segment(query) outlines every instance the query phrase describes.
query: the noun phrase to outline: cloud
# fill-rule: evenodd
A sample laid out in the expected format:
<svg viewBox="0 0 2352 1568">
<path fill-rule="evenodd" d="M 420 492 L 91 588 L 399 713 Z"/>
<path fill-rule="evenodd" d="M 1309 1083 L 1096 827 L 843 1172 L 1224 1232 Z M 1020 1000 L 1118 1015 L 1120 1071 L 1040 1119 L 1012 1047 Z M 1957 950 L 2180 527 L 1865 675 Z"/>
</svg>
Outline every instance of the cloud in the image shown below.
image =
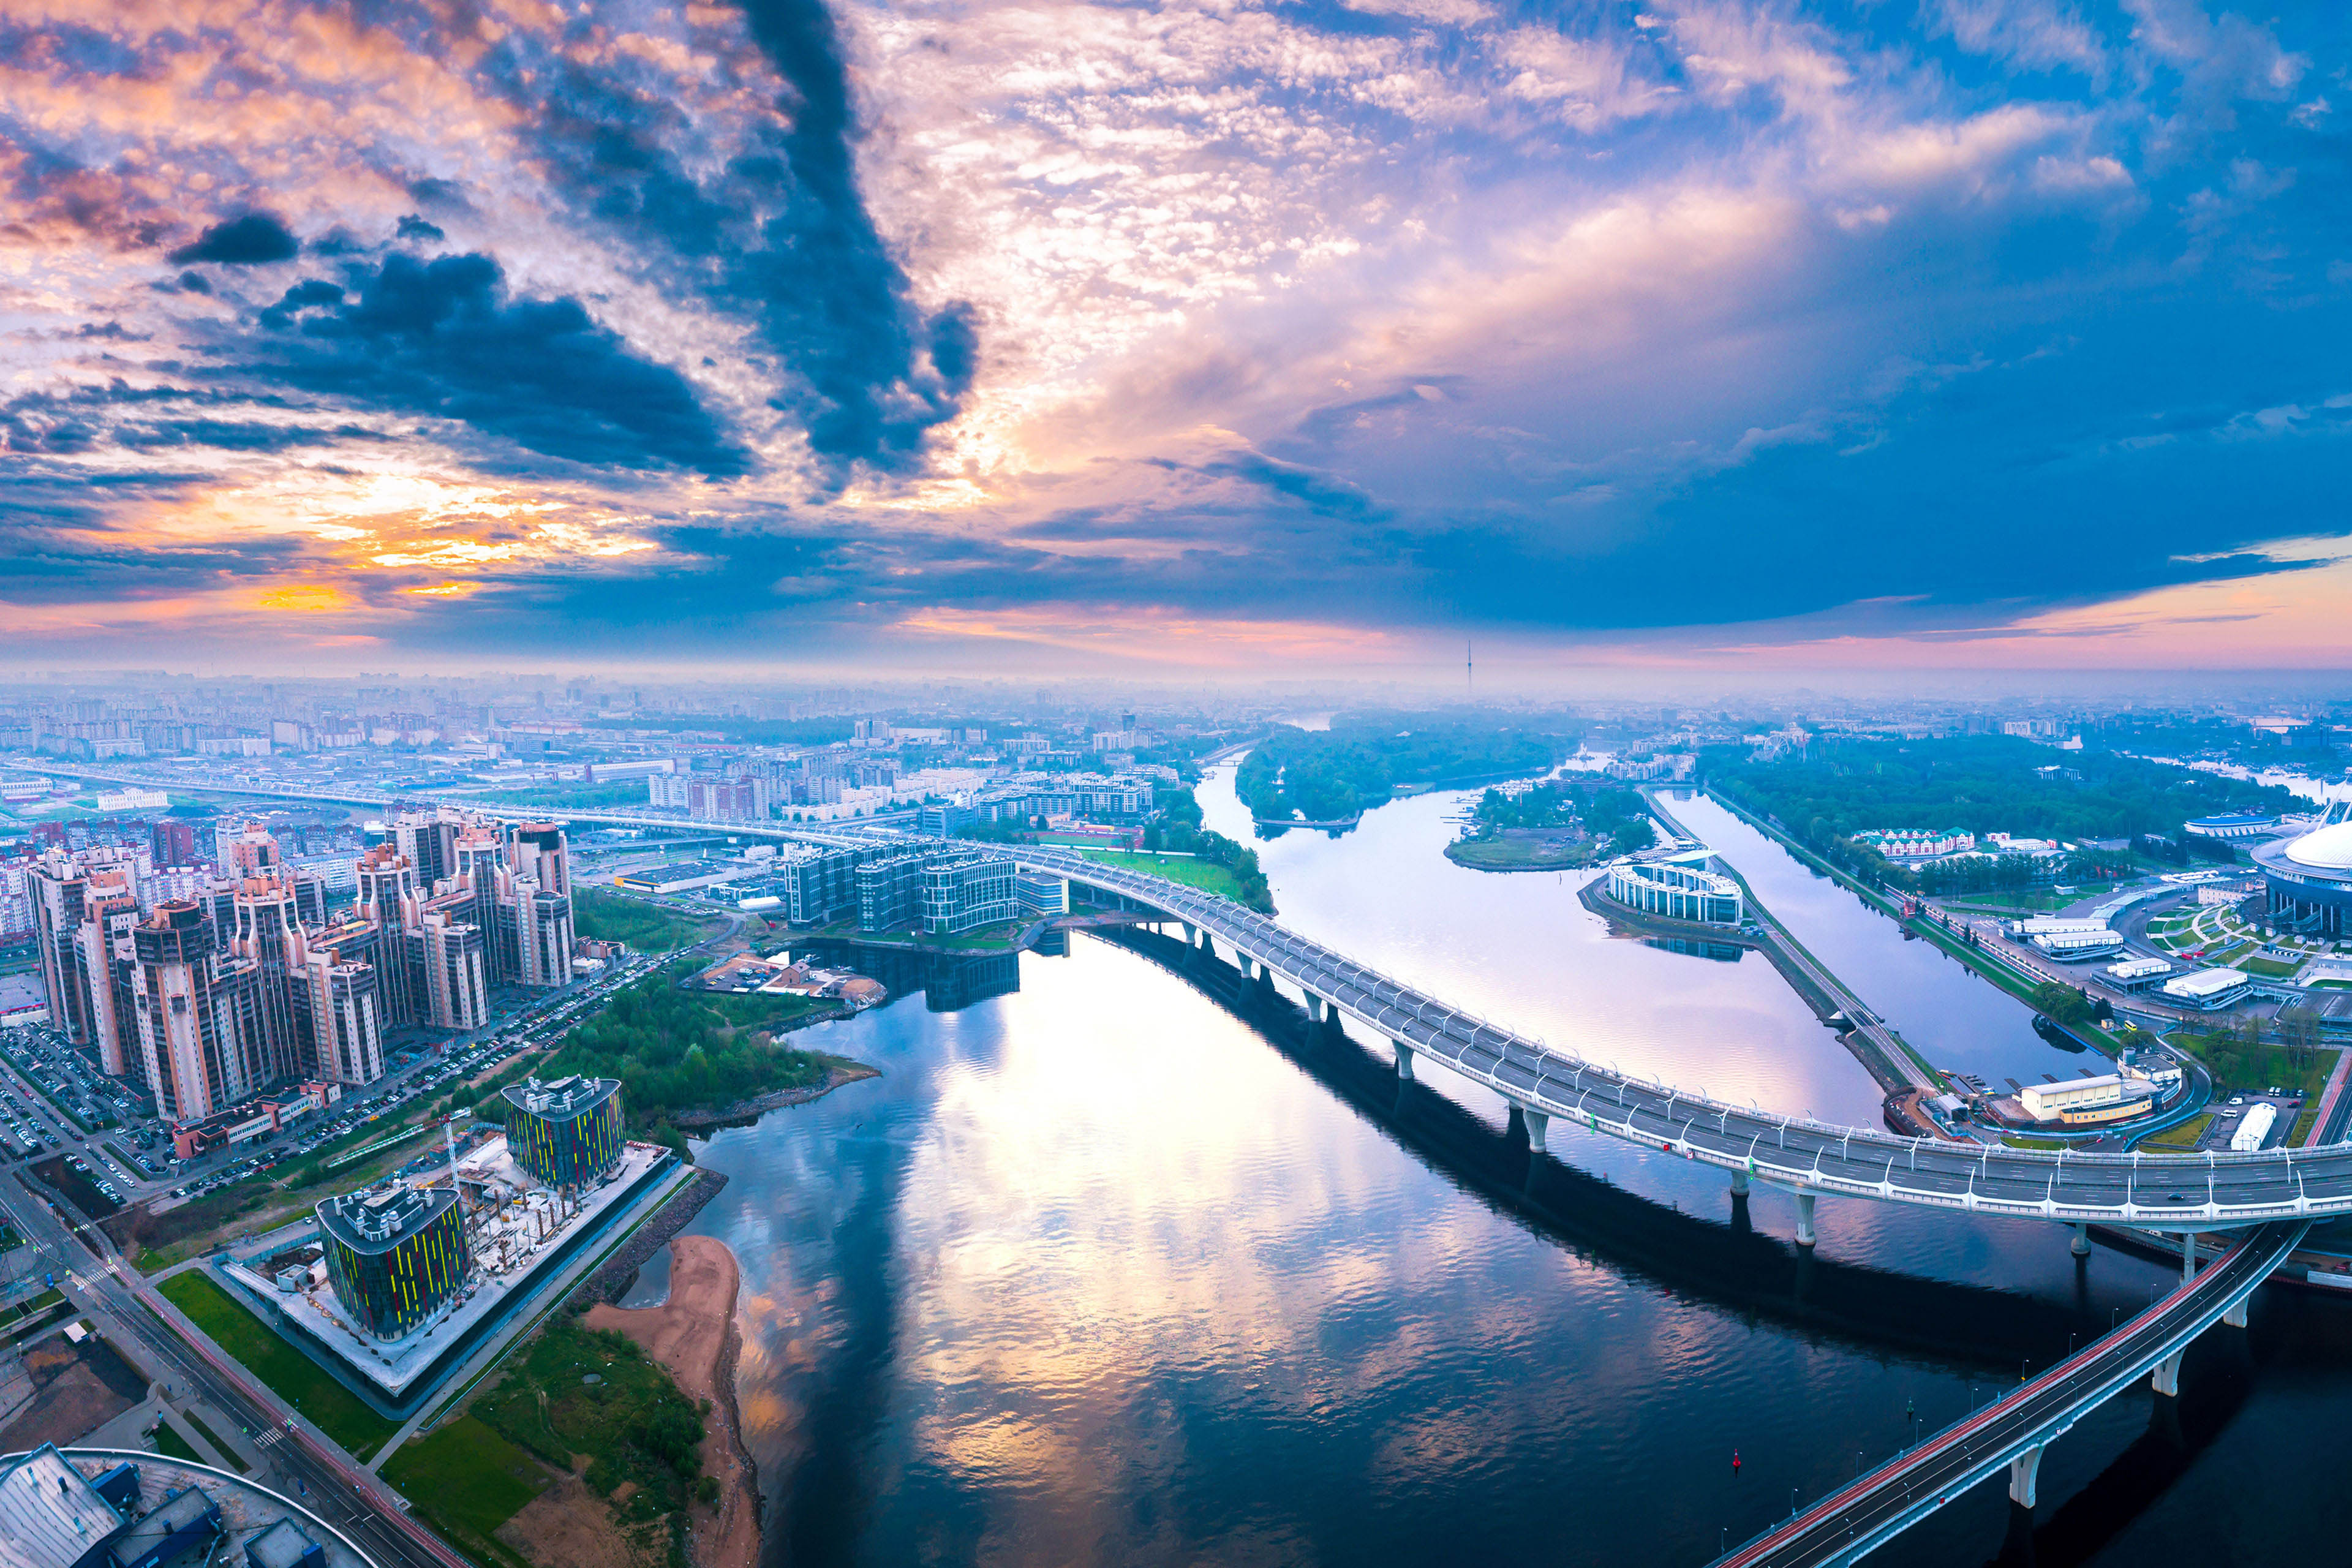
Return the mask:
<svg viewBox="0 0 2352 1568">
<path fill-rule="evenodd" d="M 206 228 L 195 242 L 170 252 L 170 259 L 176 264 L 205 262 L 238 266 L 260 265 L 293 259 L 299 252 L 299 244 L 280 217 L 268 212 L 250 212 Z"/>
<path fill-rule="evenodd" d="M 749 455 L 728 439 L 690 384 L 674 369 L 633 354 L 621 336 L 597 322 L 577 299 L 511 299 L 499 264 L 480 253 L 441 257 L 427 262 L 395 251 L 372 270 L 362 265 L 349 272 L 350 290 L 320 279 L 297 284 L 261 315 L 262 332 L 224 344 L 219 375 L 301 390 L 357 407 L 448 419 L 545 456 L 630 470 L 673 467 L 716 478 L 744 473 Z"/>
</svg>

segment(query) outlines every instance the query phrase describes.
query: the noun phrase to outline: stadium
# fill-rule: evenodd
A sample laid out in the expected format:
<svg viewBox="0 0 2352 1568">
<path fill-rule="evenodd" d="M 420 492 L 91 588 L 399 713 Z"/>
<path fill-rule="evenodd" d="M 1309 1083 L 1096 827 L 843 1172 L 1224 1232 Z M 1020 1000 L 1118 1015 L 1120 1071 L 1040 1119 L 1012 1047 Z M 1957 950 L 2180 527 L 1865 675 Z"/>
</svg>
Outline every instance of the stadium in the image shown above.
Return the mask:
<svg viewBox="0 0 2352 1568">
<path fill-rule="evenodd" d="M 2352 935 L 2352 801 L 2331 804 L 2319 826 L 2293 839 L 2275 841 L 2254 848 L 2251 854 L 2263 875 L 2269 922 L 2302 934 L 2340 940 Z"/>
</svg>

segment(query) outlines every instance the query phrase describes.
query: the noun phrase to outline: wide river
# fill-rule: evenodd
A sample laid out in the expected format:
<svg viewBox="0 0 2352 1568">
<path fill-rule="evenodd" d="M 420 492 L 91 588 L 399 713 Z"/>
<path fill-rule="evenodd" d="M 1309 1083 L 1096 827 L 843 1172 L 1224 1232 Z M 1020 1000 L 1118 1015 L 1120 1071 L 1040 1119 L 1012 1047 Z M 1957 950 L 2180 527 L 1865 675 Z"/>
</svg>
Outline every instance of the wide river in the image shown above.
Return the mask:
<svg viewBox="0 0 2352 1568">
<path fill-rule="evenodd" d="M 1738 1209 L 1717 1177 L 1685 1162 L 1566 1131 L 1531 1162 L 1492 1098 L 1433 1068 L 1400 1088 L 1378 1043 L 1316 1051 L 1248 1021 L 1138 952 L 1080 934 L 1064 956 L 1024 955 L 1010 973 L 918 994 L 799 1039 L 881 1067 L 884 1076 L 710 1140 L 699 1158 L 731 1179 L 693 1227 L 730 1243 L 743 1263 L 741 1407 L 765 1496 L 769 1561 L 805 1568 L 856 1564 L 1697 1564 L 1979 1400 L 2149 1299 L 2175 1270 L 2103 1247 L 2078 1268 L 2060 1227 L 1825 1202 L 1817 1258 L 1793 1256 L 1791 1201 L 1764 1190 Z M 1395 802 L 1341 838 L 1295 833 L 1259 847 L 1286 921 L 1492 1017 L 1626 1069 L 1791 1111 L 1875 1123 L 1877 1089 L 1759 957 L 1726 962 L 1613 937 L 1575 901 L 1575 877 L 1473 873 L 1443 858 L 1456 795 Z M 2352 1310 L 2275 1290 L 2257 1300 L 2252 1331 L 2215 1331 L 2191 1354 L 2178 1403 L 2137 1392 L 2086 1417 L 2044 1460 L 2038 1514 L 2021 1523 L 1999 1486 L 1980 1487 L 1882 1554 L 1905 1564 L 2341 1562 L 2343 1429 L 2352 1407 Z M 1701 811 L 1693 816 L 1827 960 L 1939 1063 L 2069 1073 L 1990 990 Z M 1223 772 L 1201 791 L 1213 826 L 1248 834 Z M 658 1268 L 631 1299 L 658 1299 Z"/>
</svg>

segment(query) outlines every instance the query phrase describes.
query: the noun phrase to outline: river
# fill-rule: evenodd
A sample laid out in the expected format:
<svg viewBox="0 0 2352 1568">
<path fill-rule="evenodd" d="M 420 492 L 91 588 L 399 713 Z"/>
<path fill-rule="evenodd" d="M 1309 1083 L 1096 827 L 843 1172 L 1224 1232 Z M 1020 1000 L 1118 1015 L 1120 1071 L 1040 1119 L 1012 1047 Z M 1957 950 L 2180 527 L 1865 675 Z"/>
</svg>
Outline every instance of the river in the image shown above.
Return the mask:
<svg viewBox="0 0 2352 1568">
<path fill-rule="evenodd" d="M 986 984 L 911 996 L 799 1038 L 880 1066 L 884 1076 L 710 1139 L 699 1157 L 731 1181 L 691 1228 L 726 1240 L 743 1263 L 741 1405 L 766 1498 L 769 1562 L 801 1568 L 915 1564 L 1698 1563 L 1906 1440 L 1911 1410 L 1931 1429 L 2150 1297 L 2172 1271 L 2103 1248 L 2078 1271 L 2058 1227 L 1825 1202 L 1818 1258 L 1793 1257 L 1790 1201 L 1762 1191 L 1739 1213 L 1711 1172 L 1568 1131 L 1536 1162 L 1507 1140 L 1499 1105 L 1435 1068 L 1400 1088 L 1377 1044 L 1312 1053 L 1248 1022 L 1137 951 L 1079 935 L 1062 956 L 1025 954 Z M 1345 837 L 1295 833 L 1259 846 L 1285 920 L 1362 958 L 1599 1060 L 1788 1110 L 1873 1121 L 1877 1091 L 1759 958 L 1724 963 L 1611 937 L 1575 901 L 1573 878 L 1472 873 L 1442 858 L 1454 795 L 1386 805 Z M 2044 1461 L 2037 1558 L 2046 1563 L 2330 1557 L 2340 1415 L 2352 1385 L 2346 1313 L 2286 1295 L 2258 1300 L 2252 1335 L 2215 1332 L 2191 1356 L 2178 1418 L 2143 1391 L 2088 1416 Z M 1906 1536 L 1888 1561 L 1973 1566 L 2000 1552 L 2010 1504 L 1986 1486 Z M 1224 770 L 1201 793 L 1213 824 L 1240 816 Z M 658 1297 L 655 1269 L 631 1299 Z"/>
</svg>

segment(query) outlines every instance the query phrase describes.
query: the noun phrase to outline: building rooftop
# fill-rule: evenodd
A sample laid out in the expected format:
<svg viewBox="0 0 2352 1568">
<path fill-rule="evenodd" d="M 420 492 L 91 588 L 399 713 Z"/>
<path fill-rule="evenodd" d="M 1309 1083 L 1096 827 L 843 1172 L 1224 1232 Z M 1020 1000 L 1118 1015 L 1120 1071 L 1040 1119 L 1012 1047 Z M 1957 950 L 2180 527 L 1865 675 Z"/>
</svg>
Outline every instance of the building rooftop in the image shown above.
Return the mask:
<svg viewBox="0 0 2352 1568">
<path fill-rule="evenodd" d="M 0 1568 L 68 1568 L 123 1527 L 126 1520 L 53 1445 L 46 1445 L 0 1469 Z"/>
<path fill-rule="evenodd" d="M 426 1226 L 458 1199 L 456 1194 L 447 1190 L 422 1191 L 403 1185 L 372 1192 L 354 1193 L 325 1200 L 317 1205 L 316 1214 L 322 1228 L 355 1251 L 371 1255 L 388 1251 L 403 1238 Z"/>
<path fill-rule="evenodd" d="M 2168 981 L 2164 988 L 2168 994 L 2187 996 L 2209 996 L 2220 994 L 2249 982 L 2250 976 L 2235 968 L 2217 967 L 2201 970 Z"/>
<path fill-rule="evenodd" d="M 551 1120 L 568 1120 L 589 1110 L 619 1089 L 618 1079 L 573 1076 L 544 1082 L 533 1079 L 504 1089 L 503 1095 L 511 1104 L 536 1116 Z"/>
</svg>

